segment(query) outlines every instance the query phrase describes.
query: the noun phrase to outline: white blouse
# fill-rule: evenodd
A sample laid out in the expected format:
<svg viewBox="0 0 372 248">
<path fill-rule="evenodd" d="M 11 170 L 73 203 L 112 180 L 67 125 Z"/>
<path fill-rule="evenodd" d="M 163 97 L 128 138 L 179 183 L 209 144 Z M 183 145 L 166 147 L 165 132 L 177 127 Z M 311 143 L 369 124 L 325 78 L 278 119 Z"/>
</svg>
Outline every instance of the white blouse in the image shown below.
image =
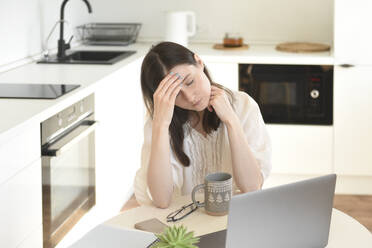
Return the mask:
<svg viewBox="0 0 372 248">
<path fill-rule="evenodd" d="M 187 122 L 184 126 L 184 151 L 190 159 L 190 166 L 184 167 L 177 159 L 171 147 L 171 155 L 170 162 L 171 162 L 174 185 L 174 196 L 181 195 L 190 194 L 194 186 L 204 183 L 204 178 L 207 174 L 215 172 L 227 172 L 233 175 L 232 170 L 232 163 L 227 128 L 222 122 L 216 131 L 214 131 L 206 137 L 197 131 Z M 250 148 L 253 154 L 259 163 L 264 180 L 269 176 L 271 169 L 271 144 L 270 139 L 257 103 L 247 93 L 240 91 L 233 91 L 235 101 L 233 104 L 235 111 L 240 120 Z M 152 200 L 147 183 L 147 170 L 151 149 L 152 123 L 151 118 L 147 115 L 144 130 L 144 142 L 142 147 L 141 162 L 141 168 L 137 171 L 134 183 L 134 191 L 137 201 L 141 204 L 151 204 Z M 233 178 L 234 193 L 238 190 Z"/>
</svg>

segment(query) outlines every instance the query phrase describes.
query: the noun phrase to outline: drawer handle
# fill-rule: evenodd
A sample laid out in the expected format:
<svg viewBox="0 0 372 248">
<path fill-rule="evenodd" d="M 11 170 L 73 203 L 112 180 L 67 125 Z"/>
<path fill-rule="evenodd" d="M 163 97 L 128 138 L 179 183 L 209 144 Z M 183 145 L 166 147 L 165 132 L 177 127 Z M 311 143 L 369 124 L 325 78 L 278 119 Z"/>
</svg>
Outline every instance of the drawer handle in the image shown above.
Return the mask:
<svg viewBox="0 0 372 248">
<path fill-rule="evenodd" d="M 350 64 L 341 64 L 340 66 L 344 68 L 347 68 L 354 67 L 354 65 Z"/>
</svg>

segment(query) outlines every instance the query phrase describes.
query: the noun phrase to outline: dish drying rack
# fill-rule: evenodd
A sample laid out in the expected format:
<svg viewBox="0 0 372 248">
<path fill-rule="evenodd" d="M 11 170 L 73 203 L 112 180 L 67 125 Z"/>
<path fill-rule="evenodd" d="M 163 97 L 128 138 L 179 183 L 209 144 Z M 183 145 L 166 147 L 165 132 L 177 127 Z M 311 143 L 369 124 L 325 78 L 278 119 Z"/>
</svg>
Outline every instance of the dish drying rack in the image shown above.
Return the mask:
<svg viewBox="0 0 372 248">
<path fill-rule="evenodd" d="M 140 29 L 142 25 L 141 23 L 90 23 L 82 25 L 76 27 L 77 34 L 82 43 L 86 45 L 116 45 L 125 46 L 135 42 L 138 36 Z"/>
</svg>

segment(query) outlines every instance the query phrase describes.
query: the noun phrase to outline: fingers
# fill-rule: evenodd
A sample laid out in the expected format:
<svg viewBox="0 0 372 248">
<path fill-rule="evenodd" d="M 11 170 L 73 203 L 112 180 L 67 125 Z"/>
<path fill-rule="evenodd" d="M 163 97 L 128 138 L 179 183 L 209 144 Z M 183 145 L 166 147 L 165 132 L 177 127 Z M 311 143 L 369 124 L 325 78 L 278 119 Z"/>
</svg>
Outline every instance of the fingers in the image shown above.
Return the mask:
<svg viewBox="0 0 372 248">
<path fill-rule="evenodd" d="M 163 97 L 166 98 L 170 98 L 173 92 L 182 81 L 182 78 L 179 74 L 179 76 L 176 80 L 172 82 L 167 86 L 164 87 L 165 92 L 164 93 Z"/>
<path fill-rule="evenodd" d="M 210 101 L 214 99 L 218 93 L 218 92 L 214 86 L 211 87 L 210 97 Z"/>
<path fill-rule="evenodd" d="M 174 76 L 175 76 L 172 72 L 170 73 L 164 77 L 160 83 L 159 84 L 155 92 L 160 92 L 162 88 L 163 88 L 166 83 L 167 82 Z"/>
<path fill-rule="evenodd" d="M 214 100 L 219 96 L 223 94 L 224 94 L 224 90 L 221 89 L 217 87 L 212 85 L 211 88 L 211 90 L 209 102 L 208 108 L 207 106 L 208 111 L 212 112 L 214 110 L 213 107 Z"/>
<path fill-rule="evenodd" d="M 180 78 L 179 74 L 175 73 L 177 74 L 169 74 L 162 80 L 154 94 L 159 95 L 161 97 L 163 96 L 171 84 L 176 81 Z"/>
<path fill-rule="evenodd" d="M 224 92 L 225 91 L 217 87 L 212 85 L 211 88 L 211 96 L 216 96 L 214 95 L 220 94 Z"/>
<path fill-rule="evenodd" d="M 176 83 L 173 85 L 171 86 L 174 86 L 170 96 L 170 99 L 172 103 L 175 103 L 175 100 L 183 85 L 184 84 L 179 83 L 181 84 Z"/>
</svg>

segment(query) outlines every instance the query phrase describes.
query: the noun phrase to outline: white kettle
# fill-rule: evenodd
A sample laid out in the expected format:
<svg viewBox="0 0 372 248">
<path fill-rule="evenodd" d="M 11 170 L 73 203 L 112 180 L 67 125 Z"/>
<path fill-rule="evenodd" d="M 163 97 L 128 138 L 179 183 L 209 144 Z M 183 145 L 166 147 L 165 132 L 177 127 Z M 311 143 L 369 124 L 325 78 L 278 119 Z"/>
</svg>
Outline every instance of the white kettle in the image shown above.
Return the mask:
<svg viewBox="0 0 372 248">
<path fill-rule="evenodd" d="M 194 12 L 190 11 L 166 11 L 165 26 L 165 41 L 169 41 L 177 43 L 182 45 L 186 47 L 188 46 L 188 37 L 194 36 L 196 32 L 196 16 Z"/>
</svg>

